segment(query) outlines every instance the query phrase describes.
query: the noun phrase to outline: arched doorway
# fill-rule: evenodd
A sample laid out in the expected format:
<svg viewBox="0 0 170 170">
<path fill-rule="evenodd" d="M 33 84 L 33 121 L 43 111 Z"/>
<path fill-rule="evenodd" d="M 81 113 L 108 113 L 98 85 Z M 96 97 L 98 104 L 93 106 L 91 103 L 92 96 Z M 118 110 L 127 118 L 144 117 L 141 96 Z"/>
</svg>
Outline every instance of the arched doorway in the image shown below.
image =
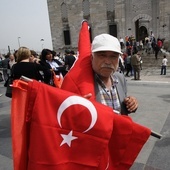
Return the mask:
<svg viewBox="0 0 170 170">
<path fill-rule="evenodd" d="M 147 38 L 149 34 L 148 33 L 148 28 L 150 27 L 149 24 L 151 22 L 152 18 L 150 15 L 144 14 L 140 14 L 136 16 L 135 16 L 132 21 L 133 21 L 135 25 L 136 41 L 144 40 L 146 36 Z"/>
<path fill-rule="evenodd" d="M 139 40 L 144 40 L 146 36 L 147 38 L 148 36 L 148 32 L 145 26 L 141 26 L 139 29 Z"/>
</svg>

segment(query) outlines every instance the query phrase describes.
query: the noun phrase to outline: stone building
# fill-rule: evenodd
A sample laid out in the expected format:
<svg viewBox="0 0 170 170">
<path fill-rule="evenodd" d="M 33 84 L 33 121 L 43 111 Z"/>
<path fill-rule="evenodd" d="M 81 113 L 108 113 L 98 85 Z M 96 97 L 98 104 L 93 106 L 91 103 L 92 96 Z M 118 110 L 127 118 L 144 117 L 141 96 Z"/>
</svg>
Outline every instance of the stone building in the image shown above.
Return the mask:
<svg viewBox="0 0 170 170">
<path fill-rule="evenodd" d="M 52 37 L 53 49 L 56 50 L 62 50 L 68 48 L 75 49 L 77 48 L 79 32 L 81 25 L 82 20 L 87 19 L 90 27 L 91 39 L 95 36 L 101 33 L 108 33 L 117 37 L 118 38 L 133 35 L 137 41 L 141 40 L 150 35 L 151 35 L 151 31 L 154 34 L 155 38 L 163 38 L 170 40 L 170 0 L 106 0 L 47 0 L 49 15 L 50 24 Z"/>
</svg>

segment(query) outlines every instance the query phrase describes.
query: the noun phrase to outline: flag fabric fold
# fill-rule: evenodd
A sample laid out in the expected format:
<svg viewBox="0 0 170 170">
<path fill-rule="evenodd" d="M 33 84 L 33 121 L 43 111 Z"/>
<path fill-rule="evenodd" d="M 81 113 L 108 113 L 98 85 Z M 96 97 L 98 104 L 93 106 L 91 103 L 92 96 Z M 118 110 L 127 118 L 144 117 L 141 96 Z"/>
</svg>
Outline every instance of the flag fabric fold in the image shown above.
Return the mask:
<svg viewBox="0 0 170 170">
<path fill-rule="evenodd" d="M 77 94 L 79 94 L 82 96 L 86 95 L 87 94 L 92 93 L 92 98 L 91 96 L 90 100 L 94 100 L 95 99 L 94 84 L 94 77 L 92 68 L 91 63 L 91 47 L 90 36 L 88 27 L 89 27 L 87 22 L 83 20 L 79 35 L 78 49 L 78 53 L 79 55 L 77 60 L 75 63 L 73 68 L 68 72 L 64 78 L 61 88 L 65 90 L 68 90 Z M 69 87 L 70 83 L 72 88 Z"/>
<path fill-rule="evenodd" d="M 34 169 L 49 170 L 62 169 L 60 170 L 72 169 L 76 170 L 85 169 L 91 170 L 96 169 L 101 170 L 106 168 L 112 170 L 117 169 L 122 170 L 129 169 L 132 164 L 139 153 L 142 147 L 147 140 L 150 134 L 150 130 L 147 128 L 133 122 L 129 117 L 117 115 L 113 113 L 112 109 L 99 103 L 94 101 L 92 102 L 73 93 L 46 85 L 36 81 L 26 83 L 21 80 L 15 80 L 13 86 L 12 111 L 12 135 L 14 170 L 30 170 Z"/>
<path fill-rule="evenodd" d="M 23 82 L 22 84 L 18 84 L 18 81 L 14 81 L 13 84 L 14 87 L 13 87 L 12 93 L 14 96 L 14 98 L 12 98 L 11 107 L 11 127 L 12 139 L 13 157 L 13 169 L 16 170 L 26 169 L 27 165 L 28 155 L 28 147 L 27 149 L 28 143 L 28 139 L 27 130 L 28 128 L 26 122 L 26 112 L 27 88 L 27 83 Z M 15 87 L 19 87 L 18 88 L 14 88 Z"/>
</svg>

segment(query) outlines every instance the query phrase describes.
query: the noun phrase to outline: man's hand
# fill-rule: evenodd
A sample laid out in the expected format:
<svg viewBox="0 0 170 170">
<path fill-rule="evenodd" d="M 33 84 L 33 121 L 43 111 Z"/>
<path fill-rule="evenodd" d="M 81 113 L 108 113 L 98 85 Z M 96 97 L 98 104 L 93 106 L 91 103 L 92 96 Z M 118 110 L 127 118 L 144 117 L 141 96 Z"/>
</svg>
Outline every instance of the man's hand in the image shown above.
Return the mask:
<svg viewBox="0 0 170 170">
<path fill-rule="evenodd" d="M 136 98 L 131 96 L 130 96 L 126 98 L 125 97 L 124 102 L 125 104 L 127 109 L 129 112 L 133 112 L 136 111 L 137 107 L 138 109 L 138 102 Z"/>
<path fill-rule="evenodd" d="M 88 99 L 93 95 L 90 93 L 83 96 L 83 97 L 87 99 Z"/>
</svg>

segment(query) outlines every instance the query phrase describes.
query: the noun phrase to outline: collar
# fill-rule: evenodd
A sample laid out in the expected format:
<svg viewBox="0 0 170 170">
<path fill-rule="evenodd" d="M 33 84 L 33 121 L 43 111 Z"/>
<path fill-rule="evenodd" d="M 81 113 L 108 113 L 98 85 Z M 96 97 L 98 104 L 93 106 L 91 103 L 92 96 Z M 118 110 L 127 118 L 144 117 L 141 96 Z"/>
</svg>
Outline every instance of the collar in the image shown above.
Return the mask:
<svg viewBox="0 0 170 170">
<path fill-rule="evenodd" d="M 114 87 L 118 84 L 118 80 L 116 76 L 113 74 L 109 77 L 111 78 L 112 86 L 113 87 Z M 99 75 L 95 73 L 95 78 L 99 84 L 100 84 L 102 88 L 106 88 L 104 83 L 101 79 Z"/>
<path fill-rule="evenodd" d="M 46 60 L 47 63 L 52 63 L 54 61 L 52 60 L 53 61 Z"/>
</svg>

